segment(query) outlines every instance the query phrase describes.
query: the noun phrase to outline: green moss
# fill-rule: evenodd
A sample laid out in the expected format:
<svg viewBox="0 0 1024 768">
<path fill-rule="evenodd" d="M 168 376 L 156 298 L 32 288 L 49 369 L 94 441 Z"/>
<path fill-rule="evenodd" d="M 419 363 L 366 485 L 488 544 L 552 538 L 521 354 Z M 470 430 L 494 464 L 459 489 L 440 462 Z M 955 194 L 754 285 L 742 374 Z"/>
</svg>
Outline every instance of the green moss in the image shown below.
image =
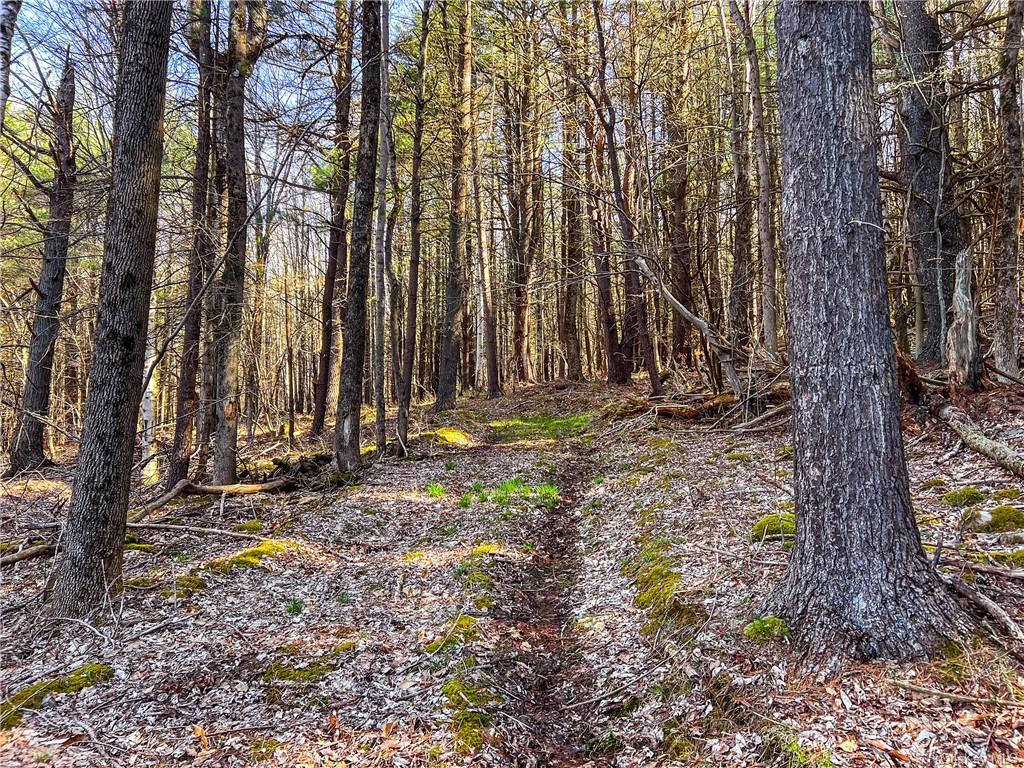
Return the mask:
<svg viewBox="0 0 1024 768">
<path fill-rule="evenodd" d="M 154 553 L 157 549 L 156 545 L 148 543 L 131 543 L 125 544 L 124 549 L 149 553 Z"/>
<path fill-rule="evenodd" d="M 82 665 L 65 676 L 35 683 L 12 694 L 7 702 L 0 704 L 0 729 L 9 729 L 21 723 L 24 711 L 38 709 L 46 697 L 52 694 L 76 693 L 86 688 L 108 680 L 114 675 L 111 669 L 105 662 Z"/>
<path fill-rule="evenodd" d="M 261 542 L 256 546 L 248 548 L 229 557 L 216 559 L 206 565 L 209 570 L 229 574 L 238 569 L 247 568 L 264 567 L 262 561 L 268 558 L 273 558 L 286 552 L 295 550 L 299 546 L 294 542 L 289 540 L 269 539 Z"/>
<path fill-rule="evenodd" d="M 426 487 L 426 492 L 431 498 L 438 499 L 443 498 L 446 492 L 444 485 L 435 482 L 431 482 Z"/>
<path fill-rule="evenodd" d="M 943 478 L 935 477 L 936 478 L 931 478 L 925 481 L 921 484 L 921 490 L 929 490 L 941 488 L 945 488 L 947 484 Z"/>
<path fill-rule="evenodd" d="M 473 441 L 472 437 L 466 432 L 455 427 L 449 426 L 445 426 L 437 429 L 434 433 L 440 443 L 466 447 L 472 445 Z"/>
<path fill-rule="evenodd" d="M 1010 487 L 1008 488 L 1003 488 L 998 490 L 993 493 L 993 498 L 998 499 L 996 500 L 1010 501 L 1016 500 L 1020 498 L 1021 494 L 1020 489 Z"/>
<path fill-rule="evenodd" d="M 187 599 L 191 597 L 197 592 L 204 590 L 207 586 L 205 580 L 198 576 L 191 574 L 178 576 L 175 580 L 172 588 L 162 590 L 160 594 L 168 598 Z"/>
<path fill-rule="evenodd" d="M 977 531 L 986 533 L 1012 531 L 1024 528 L 1024 509 L 1008 504 L 995 507 L 989 513 L 989 519 L 977 527 Z"/>
<path fill-rule="evenodd" d="M 699 751 L 698 744 L 686 735 L 686 723 L 682 719 L 673 717 L 666 722 L 663 729 L 664 735 L 661 744 L 661 749 L 664 755 L 673 761 L 688 761 L 695 757 Z"/>
<path fill-rule="evenodd" d="M 479 634 L 476 625 L 478 621 L 475 617 L 460 615 L 446 630 L 445 634 L 427 645 L 425 649 L 429 655 L 448 651 L 454 648 L 477 639 Z"/>
<path fill-rule="evenodd" d="M 158 584 L 160 580 L 159 576 L 151 574 L 128 578 L 122 580 L 122 586 L 126 589 L 140 589 L 140 590 L 152 588 Z"/>
<path fill-rule="evenodd" d="M 789 512 L 782 512 L 767 515 L 759 519 L 753 526 L 751 530 L 751 541 L 760 542 L 767 540 L 777 540 L 795 537 L 796 531 L 796 519 L 794 514 Z"/>
<path fill-rule="evenodd" d="M 1004 565 L 1015 567 L 1024 567 L 1024 549 L 1009 551 L 1003 551 L 987 552 L 983 554 L 971 553 L 967 555 L 968 559 L 978 562 L 986 562 L 990 559 L 995 562 Z"/>
<path fill-rule="evenodd" d="M 310 683 L 318 681 L 334 669 L 331 665 L 321 662 L 314 662 L 302 667 L 292 665 L 281 659 L 275 659 L 264 673 L 263 678 L 264 682 L 270 683 L 285 682 Z"/>
<path fill-rule="evenodd" d="M 498 554 L 503 550 L 500 544 L 496 542 L 483 542 L 474 547 L 469 556 L 473 558 L 481 558 Z"/>
<path fill-rule="evenodd" d="M 948 492 L 942 498 L 943 503 L 956 507 L 965 507 L 982 502 L 986 499 L 986 494 L 973 486 L 966 486 Z"/>
<path fill-rule="evenodd" d="M 249 755 L 255 761 L 260 762 L 272 759 L 276 751 L 281 745 L 277 739 L 271 738 L 269 739 L 256 739 L 251 742 L 249 748 Z"/>
<path fill-rule="evenodd" d="M 785 460 L 793 458 L 794 450 L 792 445 L 782 445 L 777 447 L 775 453 L 776 459 Z"/>
<path fill-rule="evenodd" d="M 347 639 L 336 645 L 332 650 L 330 655 L 334 657 L 351 654 L 358 650 L 359 642 L 357 639 Z"/>
<path fill-rule="evenodd" d="M 758 642 L 766 642 L 775 639 L 790 637 L 791 630 L 783 620 L 775 616 L 768 615 L 754 620 L 746 625 L 743 629 L 743 635 L 749 639 Z"/>
<path fill-rule="evenodd" d="M 449 680 L 441 687 L 448 708 L 452 709 L 452 723 L 455 729 L 454 739 L 457 750 L 464 755 L 482 747 L 484 732 L 490 725 L 493 719 L 490 710 L 501 703 L 501 699 L 485 688 L 470 683 L 461 678 L 457 677 Z"/>
<path fill-rule="evenodd" d="M 504 441 L 513 441 L 533 439 L 541 439 L 556 440 L 579 436 L 587 430 L 593 417 L 591 413 L 586 412 L 563 417 L 557 417 L 544 415 L 500 421 L 493 421 L 488 424 L 497 434 L 498 439 Z"/>
<path fill-rule="evenodd" d="M 663 538 L 652 538 L 623 566 L 623 572 L 632 577 L 636 591 L 635 604 L 648 614 L 643 630 L 646 634 L 653 635 L 668 621 L 683 626 L 698 624 L 706 619 L 707 613 L 701 604 L 686 599 L 687 595 L 681 588 L 682 578 L 674 569 L 674 563 L 669 554 L 670 542 Z"/>
<path fill-rule="evenodd" d="M 952 640 L 947 640 L 937 649 L 943 659 L 938 668 L 940 677 L 943 682 L 952 685 L 960 685 L 967 681 L 970 676 L 963 647 L 960 643 Z"/>
<path fill-rule="evenodd" d="M 769 729 L 763 733 L 762 751 L 761 758 L 780 768 L 830 768 L 833 764 L 827 753 L 804 748 L 799 744 L 796 734 L 787 728 L 780 727 Z"/>
<path fill-rule="evenodd" d="M 731 452 L 724 457 L 728 460 L 738 462 L 749 462 L 754 460 L 753 454 L 745 452 Z"/>
<path fill-rule="evenodd" d="M 403 561 L 407 563 L 415 563 L 424 561 L 426 558 L 426 552 L 422 550 L 413 550 L 406 553 L 403 557 Z"/>
<path fill-rule="evenodd" d="M 263 530 L 264 526 L 263 522 L 257 518 L 233 524 L 231 528 L 235 531 L 255 533 Z"/>
<path fill-rule="evenodd" d="M 469 493 L 465 493 L 460 497 L 458 501 L 458 505 L 460 508 L 467 509 L 472 506 L 473 499 L 473 495 Z"/>
</svg>

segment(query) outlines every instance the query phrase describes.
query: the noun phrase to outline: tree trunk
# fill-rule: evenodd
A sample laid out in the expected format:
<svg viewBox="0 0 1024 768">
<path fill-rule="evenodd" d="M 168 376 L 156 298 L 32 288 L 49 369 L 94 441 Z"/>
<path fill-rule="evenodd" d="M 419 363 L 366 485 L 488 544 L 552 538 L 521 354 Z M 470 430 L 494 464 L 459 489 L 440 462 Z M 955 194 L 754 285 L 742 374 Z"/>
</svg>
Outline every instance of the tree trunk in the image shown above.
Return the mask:
<svg viewBox="0 0 1024 768">
<path fill-rule="evenodd" d="M 948 96 L 945 83 L 938 81 L 943 53 L 938 21 L 931 8 L 934 0 L 898 0 L 896 6 L 903 32 L 903 45 L 897 53 L 902 78 L 906 81 L 900 91 L 898 120 L 903 182 L 909 190 L 906 218 L 911 250 L 922 292 L 924 337 L 918 339 L 918 362 L 941 362 L 951 309 L 954 264 L 956 256 L 964 247 L 959 214 L 953 203 L 952 167 L 946 118 Z"/>
<path fill-rule="evenodd" d="M 406 451 L 408 439 L 408 425 L 417 334 L 417 302 L 419 286 L 419 270 L 421 249 L 423 133 L 426 104 L 425 89 L 426 61 L 429 31 L 430 0 L 425 0 L 421 14 L 421 20 L 417 72 L 410 189 L 410 254 L 406 327 L 402 357 L 402 372 L 400 386 L 397 431 L 399 446 Z"/>
<path fill-rule="evenodd" d="M 163 113 L 172 10 L 171 3 L 127 2 L 124 7 L 117 94 L 115 104 L 111 182 L 107 208 L 102 279 L 83 435 L 53 594 L 54 615 L 81 618 L 102 606 L 108 591 L 120 582 L 134 442 L 143 382 L 147 327 L 154 268 L 157 215 L 163 142 Z"/>
<path fill-rule="evenodd" d="M 52 150 L 54 174 L 48 190 L 49 214 L 44 230 L 43 265 L 36 289 L 37 298 L 30 343 L 27 374 L 22 395 L 22 404 L 10 457 L 9 474 L 39 467 L 46 461 L 43 447 L 44 423 L 49 418 L 54 356 L 59 328 L 60 311 L 63 298 L 77 172 L 72 122 L 75 97 L 75 72 L 69 56 L 66 61 L 51 110 L 54 127 Z"/>
<path fill-rule="evenodd" d="M 459 352 L 458 327 L 462 311 L 462 271 L 467 259 L 467 217 L 468 179 L 467 154 L 471 115 L 472 81 L 472 58 L 470 38 L 472 11 L 472 0 L 462 0 L 462 6 L 459 10 L 459 43 L 451 85 L 456 97 L 456 111 L 452 128 L 452 194 L 449 225 L 450 258 L 445 290 L 445 312 L 441 335 L 441 345 L 439 365 L 439 381 L 433 411 L 439 411 L 454 407 L 460 356 Z"/>
<path fill-rule="evenodd" d="M 562 221 L 563 257 L 566 284 L 564 302 L 560 316 L 560 327 L 567 371 L 567 378 L 572 381 L 583 381 L 579 324 L 583 282 L 582 272 L 584 259 L 583 218 L 579 165 L 579 120 L 580 116 L 579 89 L 571 75 L 566 72 L 565 81 L 565 107 L 563 111 Z"/>
<path fill-rule="evenodd" d="M 373 366 L 375 405 L 375 438 L 378 452 L 383 455 L 386 450 L 385 375 L 386 362 L 385 355 L 385 318 L 387 307 L 385 280 L 385 256 L 387 221 L 387 185 L 390 160 L 390 140 L 391 132 L 388 81 L 389 37 L 389 2 L 381 2 L 382 52 L 378 63 L 381 71 L 381 113 L 382 124 L 379 130 L 377 180 L 377 211 L 374 271 L 374 337 Z"/>
<path fill-rule="evenodd" d="M 999 86 L 999 112 L 1001 132 L 1002 173 L 1001 208 L 998 223 L 998 244 L 995 256 L 995 317 L 992 343 L 995 367 L 1011 376 L 1020 377 L 1020 321 L 1019 224 L 1021 209 L 1021 174 L 1022 152 L 1020 89 L 1018 66 L 1024 16 L 1024 3 L 1009 1 Z"/>
<path fill-rule="evenodd" d="M 777 613 L 794 629 L 799 643 L 830 665 L 842 659 L 917 658 L 931 651 L 941 637 L 953 635 L 963 627 L 963 614 L 922 551 L 910 498 L 899 416 L 899 399 L 894 350 L 888 317 L 871 59 L 871 29 L 868 3 L 783 3 L 778 8 L 779 82 L 783 169 L 783 226 L 786 254 L 795 464 L 796 540 L 788 569 L 771 602 Z"/>
<path fill-rule="evenodd" d="M 168 462 L 166 487 L 170 488 L 187 476 L 192 448 L 192 439 L 199 399 L 197 388 L 203 303 L 201 295 L 210 265 L 211 239 L 207 228 L 211 138 L 211 117 L 212 51 L 210 42 L 211 22 L 211 8 L 209 0 L 193 0 L 189 31 L 189 45 L 197 61 L 199 73 L 196 160 L 194 167 L 191 211 L 193 228 L 185 306 L 187 314 L 183 329 L 183 346 L 179 369 L 174 436 Z"/>
<path fill-rule="evenodd" d="M 0 0 L 0 128 L 4 123 L 6 106 L 10 91 L 9 81 L 13 38 L 16 26 L 17 17 L 23 0 Z"/>
<path fill-rule="evenodd" d="M 483 223 L 483 211 L 482 200 L 484 188 L 482 180 L 476 133 L 472 139 L 474 177 L 474 187 L 475 220 L 477 247 L 480 265 L 480 276 L 481 320 L 483 327 L 483 349 L 486 367 L 487 399 L 493 399 L 502 396 L 498 360 L 497 335 L 497 325 L 494 304 L 494 289 L 491 271 L 491 256 L 488 243 L 493 243 L 493 237 L 489 241 Z"/>
<path fill-rule="evenodd" d="M 222 271 L 216 290 L 217 311 L 214 326 L 217 390 L 217 428 L 214 443 L 213 483 L 221 485 L 234 484 L 237 479 L 237 441 L 240 404 L 240 365 L 247 244 L 248 202 L 245 135 L 244 85 L 261 52 L 266 36 L 267 12 L 264 2 L 231 0 L 227 53 L 216 57 L 224 72 L 221 109 L 222 146 L 226 188 L 226 226 L 227 238 Z"/>
<path fill-rule="evenodd" d="M 314 397 L 314 409 L 310 435 L 317 436 L 323 432 L 330 383 L 335 335 L 335 293 L 344 293 L 344 276 L 347 264 L 347 206 L 349 193 L 351 145 L 349 126 L 351 109 L 353 40 L 355 8 L 354 1 L 345 14 L 342 1 L 335 4 L 336 37 L 339 48 L 335 81 L 335 122 L 334 149 L 336 156 L 335 182 L 331 190 L 331 228 L 329 233 L 328 254 L 321 311 L 321 333 L 319 359 Z"/>
<path fill-rule="evenodd" d="M 363 1 L 361 8 L 362 39 L 360 56 L 362 76 L 360 127 L 353 205 L 351 257 L 347 294 L 342 363 L 334 441 L 335 462 L 340 471 L 356 471 L 360 466 L 360 411 L 362 400 L 363 368 L 366 349 L 366 302 L 373 221 L 381 97 L 381 70 L 379 64 L 381 53 L 381 16 L 379 3 Z"/>
<path fill-rule="evenodd" d="M 741 32 L 744 41 L 747 65 L 750 75 L 752 130 L 758 174 L 758 195 L 757 216 L 758 237 L 761 254 L 761 312 L 762 338 L 765 355 L 772 360 L 778 360 L 777 312 L 776 307 L 777 238 L 772 209 L 772 165 L 766 136 L 764 108 L 760 68 L 755 38 L 750 19 L 750 0 L 744 3 L 746 11 L 742 12 L 735 0 L 729 0 L 730 11 L 734 22 Z"/>
</svg>

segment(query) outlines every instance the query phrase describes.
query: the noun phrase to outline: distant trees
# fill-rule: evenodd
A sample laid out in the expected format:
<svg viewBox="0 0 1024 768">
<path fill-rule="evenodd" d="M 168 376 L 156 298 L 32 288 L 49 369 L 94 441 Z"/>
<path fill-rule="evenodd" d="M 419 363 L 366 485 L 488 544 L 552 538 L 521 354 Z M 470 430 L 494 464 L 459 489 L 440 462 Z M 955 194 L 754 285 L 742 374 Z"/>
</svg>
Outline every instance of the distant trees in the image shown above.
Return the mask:
<svg viewBox="0 0 1024 768">
<path fill-rule="evenodd" d="M 773 607 L 795 628 L 802 644 L 813 653 L 834 657 L 910 659 L 930 652 L 940 637 L 958 633 L 964 616 L 923 552 L 910 500 L 899 415 L 899 392 L 887 306 L 868 3 L 780 3 L 777 15 L 782 163 L 782 201 L 793 415 L 797 536 L 787 573 L 773 596 Z"/>
<path fill-rule="evenodd" d="M 23 0 L 0 0 L 0 127 L 3 126 L 10 89 L 10 72 L 12 49 L 12 42 L 16 26 L 17 18 Z"/>
<path fill-rule="evenodd" d="M 93 343 L 88 396 L 68 519 L 63 534 L 52 595 L 53 611 L 58 616 L 79 617 L 90 613 L 103 604 L 109 589 L 117 586 L 120 580 L 135 437 L 143 383 L 145 353 L 156 245 L 157 215 L 164 136 L 163 117 L 172 4 L 131 0 L 124 4 L 114 122 L 112 173 L 108 200 L 99 311 Z"/>
</svg>

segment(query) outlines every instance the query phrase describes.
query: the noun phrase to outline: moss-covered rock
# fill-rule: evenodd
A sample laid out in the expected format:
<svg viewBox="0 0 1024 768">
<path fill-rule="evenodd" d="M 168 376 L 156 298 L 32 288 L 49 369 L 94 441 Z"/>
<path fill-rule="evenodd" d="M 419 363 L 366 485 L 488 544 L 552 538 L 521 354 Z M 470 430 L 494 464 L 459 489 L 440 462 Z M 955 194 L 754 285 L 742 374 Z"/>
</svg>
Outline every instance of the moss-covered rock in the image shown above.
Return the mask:
<svg viewBox="0 0 1024 768">
<path fill-rule="evenodd" d="M 283 539 L 268 539 L 261 542 L 257 545 L 241 551 L 229 557 L 216 559 L 207 564 L 207 569 L 221 573 L 229 574 L 239 569 L 250 568 L 267 568 L 263 563 L 264 559 L 276 557 L 287 552 L 297 550 L 299 545 L 294 541 Z"/>
<path fill-rule="evenodd" d="M 986 499 L 986 493 L 973 486 L 965 486 L 947 492 L 942 498 L 943 503 L 956 507 L 966 507 L 980 503 Z"/>
<path fill-rule="evenodd" d="M 24 711 L 39 708 L 47 696 L 57 694 L 76 693 L 86 688 L 109 680 L 113 675 L 111 668 L 105 662 L 82 665 L 65 676 L 35 683 L 14 693 L 7 702 L 0 704 L 0 729 L 9 729 L 21 723 Z"/>
<path fill-rule="evenodd" d="M 783 620 L 775 616 L 769 615 L 753 620 L 744 627 L 743 634 L 747 638 L 756 642 L 767 642 L 771 640 L 785 638 L 790 636 L 791 630 Z"/>
<path fill-rule="evenodd" d="M 768 540 L 792 540 L 796 533 L 796 521 L 795 514 L 788 512 L 781 512 L 767 515 L 756 521 L 751 530 L 751 540 L 755 542 L 762 542 Z"/>
</svg>

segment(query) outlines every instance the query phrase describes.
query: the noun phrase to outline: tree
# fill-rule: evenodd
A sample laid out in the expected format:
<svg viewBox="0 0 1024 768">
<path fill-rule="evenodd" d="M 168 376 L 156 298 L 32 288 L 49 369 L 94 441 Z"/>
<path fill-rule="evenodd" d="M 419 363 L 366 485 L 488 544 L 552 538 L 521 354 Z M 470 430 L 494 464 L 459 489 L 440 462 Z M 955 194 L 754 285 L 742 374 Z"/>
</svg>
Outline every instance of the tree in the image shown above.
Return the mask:
<svg viewBox="0 0 1024 768">
<path fill-rule="evenodd" d="M 72 121 L 75 99 L 75 70 L 68 54 L 60 82 L 50 107 L 53 125 L 51 152 L 54 170 L 52 181 L 46 185 L 36 182 L 48 198 L 48 217 L 44 227 L 43 266 L 36 288 L 37 299 L 29 348 L 27 375 L 23 388 L 19 421 L 11 451 L 9 472 L 13 474 L 41 466 L 45 461 L 43 445 L 44 423 L 49 416 L 55 346 L 57 339 L 67 266 L 69 237 L 71 228 L 77 172 Z"/>
<path fill-rule="evenodd" d="M 249 211 L 246 169 L 245 118 L 245 83 L 265 45 L 267 29 L 267 12 L 265 3 L 259 0 L 232 0 L 230 5 L 227 50 L 216 55 L 219 80 L 217 118 L 221 131 L 217 162 L 223 167 L 226 201 L 223 214 L 226 239 L 222 270 L 215 292 L 214 342 L 215 372 L 217 391 L 217 427 L 214 445 L 213 481 L 217 484 L 231 484 L 237 480 L 237 443 L 239 411 L 239 375 Z"/>
<path fill-rule="evenodd" d="M 441 350 L 439 366 L 439 381 L 434 408 L 437 412 L 455 406 L 459 356 L 459 346 L 456 330 L 462 311 L 462 270 L 467 261 L 468 148 L 470 131 L 472 84 L 471 34 L 472 0 L 461 0 L 458 27 L 458 46 L 451 80 L 456 103 L 452 127 L 451 205 L 449 216 L 449 265 L 445 288 L 445 311 L 441 334 Z"/>
<path fill-rule="evenodd" d="M 908 659 L 930 652 L 940 637 L 954 635 L 962 626 L 961 610 L 923 553 L 910 500 L 900 423 L 894 348 L 888 318 L 871 55 L 869 3 L 821 3 L 783 2 L 775 18 L 779 44 L 779 102 L 782 142 L 784 251 L 786 255 L 794 442 L 797 539 L 786 574 L 770 605 L 792 626 L 804 647 L 837 657 Z"/>
<path fill-rule="evenodd" d="M 172 4 L 137 0 L 124 3 L 119 58 L 120 64 L 115 105 L 111 181 L 108 201 L 98 319 L 93 339 L 93 354 L 83 433 L 68 517 L 63 534 L 52 599 L 55 616 L 82 617 L 101 607 L 109 588 L 116 587 L 120 580 L 135 435 L 142 392 L 148 317 L 154 269 L 157 214 L 163 146 L 163 118 Z"/>
<path fill-rule="evenodd" d="M 325 272 L 323 298 L 321 306 L 321 335 L 311 435 L 316 437 L 323 431 L 335 340 L 335 295 L 344 291 L 344 278 L 348 257 L 347 226 L 347 210 L 350 181 L 351 140 L 349 127 L 351 111 L 353 38 L 355 9 L 354 0 L 346 13 L 343 2 L 335 2 L 335 33 L 338 50 L 334 81 L 335 93 L 335 133 L 333 139 L 335 182 L 331 189 L 331 226 L 329 234 L 327 266 Z"/>
<path fill-rule="evenodd" d="M 361 7 L 362 36 L 360 57 L 362 74 L 362 92 L 358 152 L 353 202 L 351 259 L 347 295 L 341 375 L 334 440 L 335 463 L 340 471 L 354 471 L 360 467 L 360 411 L 362 399 L 363 367 L 366 345 L 366 302 L 373 221 L 381 98 L 381 72 L 379 64 L 381 53 L 381 27 L 380 4 L 371 0 L 363 0 Z"/>
<path fill-rule="evenodd" d="M 417 57 L 414 116 L 412 143 L 412 161 L 410 187 L 410 252 L 405 336 L 402 354 L 402 365 L 398 398 L 397 436 L 400 447 L 405 450 L 407 445 L 409 413 L 412 387 L 413 369 L 415 357 L 420 263 L 422 244 L 422 187 L 423 141 L 426 101 L 425 83 L 431 0 L 424 0 L 420 22 L 419 49 Z"/>
<path fill-rule="evenodd" d="M 199 407 L 199 395 L 196 384 L 199 367 L 202 323 L 202 293 L 210 265 L 213 246 L 210 229 L 210 216 L 213 206 L 210 200 L 211 110 L 213 71 L 213 59 L 210 39 L 211 27 L 211 6 L 209 0 L 193 0 L 188 32 L 189 46 L 198 66 L 196 162 L 193 169 L 191 209 L 192 240 L 190 252 L 182 351 L 179 372 L 174 435 L 168 463 L 166 485 L 169 489 L 188 475 L 196 415 Z"/>
<path fill-rule="evenodd" d="M 908 188 L 906 217 L 912 255 L 920 284 L 924 325 L 923 338 L 918 339 L 918 359 L 922 362 L 942 362 L 952 305 L 953 275 L 956 256 L 965 246 L 953 185 L 953 166 L 950 150 L 947 114 L 948 98 L 946 86 L 939 79 L 943 52 L 940 31 L 933 0 L 898 0 L 896 7 L 903 33 L 903 43 L 897 54 L 903 82 L 899 98 L 899 128 L 902 183 Z"/>
<path fill-rule="evenodd" d="M 0 0 L 0 131 L 3 127 L 6 110 L 6 106 L 10 91 L 10 72 L 12 45 L 18 15 L 23 0 Z"/>
<path fill-rule="evenodd" d="M 1008 6 L 999 88 L 999 111 L 1001 132 L 1002 172 L 1001 208 L 998 221 L 998 240 L 995 262 L 995 319 L 993 331 L 993 350 L 995 367 L 1013 377 L 1019 377 L 1020 317 L 1019 226 L 1021 207 L 1021 173 L 1022 155 L 1020 86 L 1018 67 L 1024 19 L 1024 3 L 1011 1 Z"/>
</svg>

